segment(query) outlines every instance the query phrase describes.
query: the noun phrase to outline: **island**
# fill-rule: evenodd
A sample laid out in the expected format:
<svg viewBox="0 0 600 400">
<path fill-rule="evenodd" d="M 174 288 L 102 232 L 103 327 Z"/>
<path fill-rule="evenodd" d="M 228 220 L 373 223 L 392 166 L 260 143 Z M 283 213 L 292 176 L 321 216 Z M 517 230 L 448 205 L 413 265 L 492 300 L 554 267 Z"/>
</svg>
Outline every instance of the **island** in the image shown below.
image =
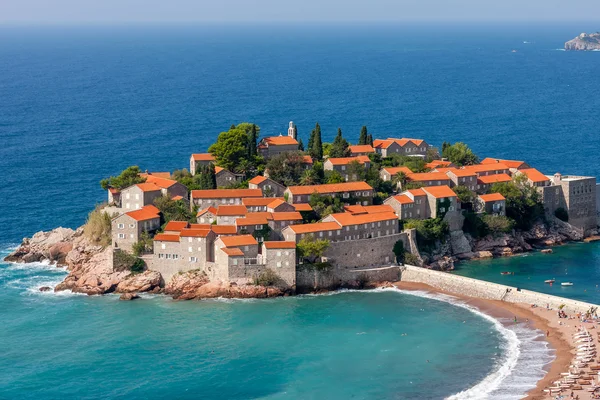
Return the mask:
<svg viewBox="0 0 600 400">
<path fill-rule="evenodd" d="M 571 40 L 566 42 L 564 48 L 568 51 L 600 51 L 600 32 L 588 34 L 589 33 L 582 33 L 577 37 Z"/>
<path fill-rule="evenodd" d="M 181 300 L 217 297 L 271 297 L 346 288 L 363 288 L 398 281 L 404 264 L 444 271 L 452 270 L 456 261 L 513 255 L 597 235 L 596 177 L 573 175 L 546 175 L 524 161 L 490 157 L 481 159 L 464 143 L 444 143 L 438 149 L 424 139 L 389 137 L 377 139 L 363 127 L 354 146 L 348 142 L 339 128 L 332 143 L 323 143 L 320 124 L 314 125 L 306 149 L 292 121 L 286 134 L 260 136 L 260 127 L 250 122 L 234 125 L 220 133 L 208 152 L 190 154 L 189 167 L 171 172 L 147 171 L 133 165 L 99 183 L 107 195 L 107 201 L 90 212 L 86 224 L 76 230 L 60 228 L 28 238 L 5 260 L 11 262 L 33 262 L 48 261 L 67 268 L 69 275 L 54 288 L 44 287 L 39 290 L 70 291 L 95 295 L 121 293 L 124 300 L 137 298 L 139 292 L 162 293 Z"/>
</svg>

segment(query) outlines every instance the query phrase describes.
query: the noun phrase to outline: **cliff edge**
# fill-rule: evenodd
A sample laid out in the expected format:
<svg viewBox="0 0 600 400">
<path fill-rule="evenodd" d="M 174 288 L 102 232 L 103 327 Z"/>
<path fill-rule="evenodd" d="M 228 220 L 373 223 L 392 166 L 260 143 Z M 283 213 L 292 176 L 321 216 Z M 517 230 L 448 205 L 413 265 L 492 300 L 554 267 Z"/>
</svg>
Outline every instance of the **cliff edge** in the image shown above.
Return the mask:
<svg viewBox="0 0 600 400">
<path fill-rule="evenodd" d="M 600 33 L 595 33 L 589 34 L 585 33 L 581 33 L 578 37 L 566 42 L 564 48 L 568 51 L 600 51 Z"/>
</svg>

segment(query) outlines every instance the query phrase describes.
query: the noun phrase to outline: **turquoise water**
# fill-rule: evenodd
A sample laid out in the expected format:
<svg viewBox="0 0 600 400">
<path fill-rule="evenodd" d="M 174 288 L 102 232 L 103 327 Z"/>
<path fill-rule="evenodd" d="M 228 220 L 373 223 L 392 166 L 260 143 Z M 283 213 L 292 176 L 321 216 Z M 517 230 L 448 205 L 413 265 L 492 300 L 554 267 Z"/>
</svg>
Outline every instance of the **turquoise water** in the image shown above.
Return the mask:
<svg viewBox="0 0 600 400">
<path fill-rule="evenodd" d="M 117 296 L 89 297 L 84 295 L 44 293 L 37 290 L 40 286 L 57 284 L 66 274 L 61 269 L 41 264 L 0 264 L 0 309 L 3 315 L 0 333 L 0 398 L 65 399 L 131 398 L 226 399 L 438 399 L 459 393 L 458 399 L 480 398 L 481 393 L 496 393 L 498 400 L 522 392 L 541 376 L 543 366 L 550 356 L 543 343 L 536 340 L 539 334 L 519 325 L 507 329 L 467 309 L 441 301 L 392 291 L 370 292 L 347 292 L 334 295 L 293 297 L 269 300 L 177 302 L 162 296 L 146 296 L 135 302 L 120 302 Z M 511 377 L 509 373 L 517 368 L 523 371 Z"/>
<path fill-rule="evenodd" d="M 593 303 L 600 304 L 600 241 L 591 243 L 576 243 L 553 248 L 553 254 L 543 254 L 539 252 L 529 253 L 512 257 L 483 260 L 477 260 L 459 264 L 454 274 L 456 274 L 522 288 Z M 566 287 L 560 286 L 560 282 L 573 282 L 574 286 Z M 552 285 L 543 282 L 550 279 L 556 279 L 556 283 Z M 514 272 L 514 275 L 500 275 L 504 271 Z"/>
</svg>

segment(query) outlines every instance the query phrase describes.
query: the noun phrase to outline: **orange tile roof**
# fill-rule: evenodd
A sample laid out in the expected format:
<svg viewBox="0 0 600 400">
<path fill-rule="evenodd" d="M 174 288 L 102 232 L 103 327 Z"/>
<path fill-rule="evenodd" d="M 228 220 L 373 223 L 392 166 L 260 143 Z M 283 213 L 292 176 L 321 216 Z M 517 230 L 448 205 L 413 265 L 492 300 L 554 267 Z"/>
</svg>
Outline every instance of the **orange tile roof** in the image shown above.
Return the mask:
<svg viewBox="0 0 600 400">
<path fill-rule="evenodd" d="M 476 172 L 472 170 L 455 168 L 451 168 L 445 173 L 450 172 L 451 172 L 458 177 L 468 177 L 477 176 Z"/>
<path fill-rule="evenodd" d="M 491 158 L 488 157 L 481 161 L 480 165 L 481 164 L 485 165 L 486 164 L 494 164 L 501 163 L 509 167 L 510 168 L 514 168 L 518 169 L 522 167 L 525 163 L 524 161 L 510 160 Z"/>
<path fill-rule="evenodd" d="M 501 182 L 510 182 L 512 178 L 508 175 L 504 173 L 500 174 L 498 174 L 478 177 L 478 182 L 485 184 L 491 184 Z"/>
<path fill-rule="evenodd" d="M 338 230 L 342 227 L 336 222 L 316 222 L 318 223 L 305 224 L 291 225 L 287 228 L 293 229 L 291 230 L 297 234 L 313 233 L 324 231 L 329 231 Z"/>
<path fill-rule="evenodd" d="M 267 180 L 267 178 L 263 176 L 258 175 L 250 180 L 249 179 L 249 183 L 258 185 L 259 184 Z"/>
<path fill-rule="evenodd" d="M 242 216 L 247 214 L 247 210 L 246 206 L 242 205 L 220 205 L 217 210 L 216 215 L 219 216 Z"/>
<path fill-rule="evenodd" d="M 449 167 L 453 164 L 449 161 L 435 160 L 431 162 L 430 162 L 424 165 L 428 168 L 435 169 L 433 168 L 444 167 Z"/>
<path fill-rule="evenodd" d="M 177 195 L 175 196 L 174 197 L 173 195 L 172 200 L 177 201 L 185 199 L 182 197 L 184 196 Z"/>
<path fill-rule="evenodd" d="M 542 173 L 536 169 L 534 168 L 530 168 L 528 169 L 524 169 L 520 170 L 520 172 L 526 175 L 528 179 L 535 183 L 541 182 L 545 182 L 550 181 L 550 179 Z"/>
<path fill-rule="evenodd" d="M 450 179 L 445 173 L 437 172 L 428 172 L 426 173 L 413 173 L 409 175 L 407 177 L 409 181 L 449 181 Z"/>
<path fill-rule="evenodd" d="M 273 212 L 272 215 L 272 220 L 277 221 L 289 221 L 302 220 L 302 217 L 300 213 L 296 211 L 292 212 Z"/>
<path fill-rule="evenodd" d="M 247 216 L 249 217 L 237 218 L 235 222 L 236 226 L 240 227 L 241 226 L 263 225 L 269 224 L 268 223 L 268 219 L 264 216 Z"/>
<path fill-rule="evenodd" d="M 168 234 L 160 233 L 162 234 L 157 234 L 155 235 L 153 240 L 156 241 L 175 242 L 179 242 L 180 238 L 179 234 Z"/>
<path fill-rule="evenodd" d="M 151 176 L 165 179 L 171 179 L 171 173 L 169 172 L 145 172 L 138 174 L 142 177 L 147 177 L 151 175 Z"/>
<path fill-rule="evenodd" d="M 121 190 L 114 188 L 111 187 L 107 189 L 114 195 L 119 194 Z"/>
<path fill-rule="evenodd" d="M 502 194 L 498 193 L 494 193 L 490 194 L 485 194 L 479 195 L 479 198 L 485 202 L 492 202 L 505 200 L 505 198 Z"/>
<path fill-rule="evenodd" d="M 406 175 L 408 175 L 413 174 L 412 169 L 411 171 L 408 167 L 402 166 L 398 167 L 386 167 L 382 169 L 389 173 L 392 176 L 394 176 L 400 172 L 402 172 Z"/>
<path fill-rule="evenodd" d="M 376 139 L 375 141 L 374 139 L 373 146 L 375 148 L 382 148 L 386 149 L 391 146 L 394 142 L 393 140 L 386 140 Z"/>
<path fill-rule="evenodd" d="M 496 171 L 509 170 L 508 166 L 502 163 L 496 163 L 494 164 L 480 164 L 467 166 L 463 167 L 463 168 L 467 170 L 471 170 L 475 172 L 485 172 Z"/>
<path fill-rule="evenodd" d="M 152 183 L 161 188 L 165 188 L 165 189 L 169 188 L 177 183 L 177 181 L 176 180 L 168 179 L 160 177 L 153 175 L 148 175 L 146 178 L 146 183 Z"/>
<path fill-rule="evenodd" d="M 423 188 L 424 191 L 429 194 L 435 198 L 441 198 L 456 197 L 456 195 L 449 186 L 445 185 L 441 185 L 443 186 L 435 186 L 427 187 Z"/>
<path fill-rule="evenodd" d="M 207 237 L 211 231 L 210 229 L 183 229 L 180 234 L 181 237 Z"/>
<path fill-rule="evenodd" d="M 358 162 L 359 164 L 363 164 L 366 162 L 370 162 L 370 159 L 366 156 L 356 156 L 358 157 L 353 157 L 333 158 L 329 158 L 328 157 L 327 162 L 329 162 L 333 165 L 347 165 L 353 162 Z"/>
<path fill-rule="evenodd" d="M 396 220 L 399 218 L 392 212 L 388 212 L 369 214 L 361 214 L 355 215 L 345 212 L 347 213 L 339 213 L 329 215 L 343 227 L 348 226 L 364 224 L 392 220 Z"/>
<path fill-rule="evenodd" d="M 158 218 L 160 217 L 160 210 L 153 205 L 147 205 L 138 210 L 128 212 L 125 214 L 137 221 L 143 221 Z"/>
<path fill-rule="evenodd" d="M 230 248 L 226 247 L 222 247 L 224 248 L 219 249 L 229 256 L 244 256 L 244 254 L 242 250 L 236 247 Z"/>
<path fill-rule="evenodd" d="M 217 209 L 214 207 L 210 206 L 210 207 L 200 210 L 197 213 L 197 217 L 205 214 L 209 212 L 214 215 L 216 215 Z"/>
<path fill-rule="evenodd" d="M 353 191 L 363 191 L 372 190 L 372 187 L 365 182 L 350 182 L 331 184 L 316 185 L 300 186 L 292 186 L 288 187 L 288 189 L 292 195 L 301 195 L 317 193 L 339 193 Z"/>
<path fill-rule="evenodd" d="M 313 164 L 313 160 L 311 156 L 309 155 L 304 155 L 303 158 L 303 162 L 306 164 Z"/>
<path fill-rule="evenodd" d="M 352 145 L 348 147 L 350 148 L 351 153 L 373 153 L 375 152 L 374 148 L 370 145 Z"/>
<path fill-rule="evenodd" d="M 393 196 L 392 198 L 399 202 L 401 204 L 411 204 L 415 201 L 408 196 L 404 194 L 400 194 L 400 195 Z"/>
<path fill-rule="evenodd" d="M 296 247 L 296 243 L 292 241 L 265 241 L 263 243 L 266 249 L 295 249 Z"/>
<path fill-rule="evenodd" d="M 284 136 L 280 135 L 280 136 L 267 137 L 262 140 L 270 146 L 287 145 L 298 145 L 298 144 L 297 140 L 292 137 L 288 136 Z"/>
<path fill-rule="evenodd" d="M 403 147 L 408 143 L 411 142 L 417 146 L 419 146 L 422 144 L 424 140 L 420 139 L 402 138 L 387 138 L 387 140 L 391 140 Z"/>
<path fill-rule="evenodd" d="M 135 185 L 142 190 L 144 192 L 160 191 L 162 189 L 161 188 L 153 183 L 140 183 Z"/>
<path fill-rule="evenodd" d="M 306 212 L 314 210 L 313 209 L 311 205 L 307 203 L 298 203 L 296 204 L 292 204 L 296 211 L 302 212 Z"/>
<path fill-rule="evenodd" d="M 214 234 L 221 235 L 236 235 L 237 233 L 237 227 L 234 225 L 211 225 L 211 230 L 216 233 Z"/>
<path fill-rule="evenodd" d="M 254 206 L 267 206 L 271 203 L 276 200 L 283 200 L 283 198 L 263 197 L 254 197 L 252 198 L 242 198 L 242 204 L 247 207 Z"/>
<path fill-rule="evenodd" d="M 426 196 L 426 193 L 422 190 L 424 189 L 419 188 L 417 189 L 412 189 L 405 191 L 416 197 L 421 196 Z"/>
<path fill-rule="evenodd" d="M 206 229 L 211 229 L 212 227 L 217 225 L 214 225 L 206 223 L 196 223 L 194 224 L 190 224 L 189 228 L 192 229 L 201 229 L 199 230 Z"/>
<path fill-rule="evenodd" d="M 164 231 L 180 231 L 185 228 L 188 228 L 189 224 L 188 222 L 184 221 L 170 221 L 164 226 Z"/>
<path fill-rule="evenodd" d="M 236 235 L 234 236 L 224 236 L 220 238 L 220 239 L 226 247 L 233 247 L 249 245 L 254 245 L 258 244 L 255 238 L 251 235 Z"/>
<path fill-rule="evenodd" d="M 262 197 L 262 191 L 259 189 L 212 189 L 208 190 L 192 190 L 192 199 L 208 199 L 231 198 L 258 197 Z"/>
<path fill-rule="evenodd" d="M 368 206 L 356 205 L 344 206 L 344 210 L 352 214 L 372 214 L 386 212 L 394 212 L 393 208 L 385 203 L 381 205 L 374 205 Z"/>
<path fill-rule="evenodd" d="M 219 166 L 215 166 L 215 174 L 217 174 L 223 171 L 228 171 L 223 168 Z"/>
<path fill-rule="evenodd" d="M 215 161 L 215 157 L 212 154 L 208 153 L 195 153 L 197 154 L 192 154 L 192 157 L 194 161 Z"/>
<path fill-rule="evenodd" d="M 267 207 L 273 209 L 283 204 L 288 204 L 283 200 L 278 198 L 267 204 Z"/>
</svg>

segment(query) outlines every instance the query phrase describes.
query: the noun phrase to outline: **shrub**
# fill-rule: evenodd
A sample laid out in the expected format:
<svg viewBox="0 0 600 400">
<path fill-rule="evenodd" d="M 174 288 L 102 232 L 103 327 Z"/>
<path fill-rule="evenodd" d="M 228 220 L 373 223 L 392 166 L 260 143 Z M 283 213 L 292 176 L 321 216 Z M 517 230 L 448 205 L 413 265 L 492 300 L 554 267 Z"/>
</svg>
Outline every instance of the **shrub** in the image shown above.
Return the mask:
<svg viewBox="0 0 600 400">
<path fill-rule="evenodd" d="M 501 193 L 506 199 L 506 216 L 515 221 L 516 228 L 524 230 L 530 229 L 534 222 L 539 219 L 544 217 L 544 211 L 539 192 L 535 188 L 530 186 L 526 183 L 526 178 L 524 174 L 516 177 L 510 182 L 503 182 L 494 184 L 491 189 L 491 193 Z"/>
<path fill-rule="evenodd" d="M 104 211 L 100 205 L 89 214 L 83 229 L 85 235 L 92 244 L 103 246 L 107 246 L 111 244 L 111 217 Z"/>
<path fill-rule="evenodd" d="M 140 240 L 132 245 L 132 248 L 134 255 L 139 256 L 145 253 L 152 252 L 153 248 L 153 240 L 148 233 L 144 231 L 141 235 Z"/>
<path fill-rule="evenodd" d="M 254 285 L 259 286 L 272 286 L 276 283 L 279 278 L 279 276 L 271 269 L 265 269 L 265 271 L 254 277 L 253 281 Z"/>
<path fill-rule="evenodd" d="M 113 257 L 113 270 L 118 271 L 129 271 L 133 273 L 138 273 L 143 272 L 145 268 L 145 264 L 143 260 L 135 256 L 120 250 L 115 250 Z"/>
<path fill-rule="evenodd" d="M 569 217 L 568 212 L 562 207 L 560 207 L 555 210 L 554 215 L 559 219 L 565 222 L 567 222 L 569 221 Z"/>
<path fill-rule="evenodd" d="M 393 247 L 393 251 L 395 255 L 396 259 L 396 262 L 400 264 L 404 263 L 404 259 L 405 251 L 404 244 L 402 240 L 397 240 L 399 241 L 396 241 Z"/>
<path fill-rule="evenodd" d="M 480 217 L 486 226 L 488 231 L 491 233 L 507 233 L 512 230 L 514 225 L 514 221 L 509 218 L 505 216 L 497 215 L 487 215 L 487 214 Z"/>
<path fill-rule="evenodd" d="M 407 252 L 405 252 L 404 257 L 404 264 L 412 265 L 414 266 L 418 266 L 420 262 L 417 256 L 411 253 Z"/>
<path fill-rule="evenodd" d="M 434 245 L 436 241 L 445 239 L 449 231 L 449 227 L 447 222 L 440 218 L 433 219 L 418 220 L 410 219 L 404 222 L 404 229 L 416 229 L 417 233 L 417 241 L 420 248 L 429 248 Z"/>
<path fill-rule="evenodd" d="M 486 224 L 479 215 L 471 212 L 464 213 L 465 219 L 463 225 L 463 231 L 470 234 L 474 239 L 480 238 L 485 236 L 489 233 L 488 228 Z"/>
</svg>

